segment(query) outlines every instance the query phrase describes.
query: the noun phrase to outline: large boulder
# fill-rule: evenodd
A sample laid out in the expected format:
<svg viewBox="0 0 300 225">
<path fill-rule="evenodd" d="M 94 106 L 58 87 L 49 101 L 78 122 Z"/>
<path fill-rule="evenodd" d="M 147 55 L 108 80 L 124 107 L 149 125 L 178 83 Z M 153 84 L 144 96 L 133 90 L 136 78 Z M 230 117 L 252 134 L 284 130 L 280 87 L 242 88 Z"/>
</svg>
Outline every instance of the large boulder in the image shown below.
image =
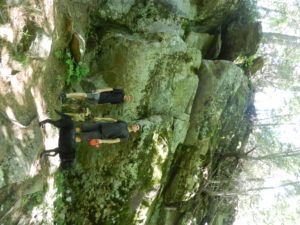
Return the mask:
<svg viewBox="0 0 300 225">
<path fill-rule="evenodd" d="M 234 94 L 243 82 L 246 82 L 246 79 L 242 70 L 242 69 L 227 61 L 213 61 L 205 60 L 202 64 L 199 79 L 199 85 L 195 99 L 191 115 L 191 122 L 185 144 L 190 145 L 197 145 L 198 139 L 201 139 L 211 135 L 214 131 L 216 124 L 219 120 L 227 100 L 230 96 Z"/>
<path fill-rule="evenodd" d="M 162 34 L 151 40 L 147 40 L 137 35 L 131 35 L 119 33 L 108 33 L 103 39 L 101 43 L 103 53 L 93 63 L 91 73 L 95 75 L 88 78 L 89 81 L 93 83 L 96 87 L 118 87 L 124 89 L 126 93 L 133 95 L 135 99 L 133 103 L 124 105 L 123 107 L 110 106 L 100 107 L 104 114 L 113 110 L 112 116 L 124 118 L 131 120 L 158 114 L 171 115 L 178 117 L 183 114 L 189 115 L 191 108 L 193 97 L 197 88 L 198 78 L 194 72 L 200 67 L 201 61 L 201 53 L 198 49 L 191 48 L 177 35 Z"/>
<path fill-rule="evenodd" d="M 237 10 L 240 0 L 196 0 L 195 3 L 197 6 L 197 13 L 198 11 L 197 17 L 193 20 L 196 22 L 195 25 L 194 29 L 195 29 L 202 32 L 212 32 L 222 25 L 223 25 L 226 20 Z"/>
<path fill-rule="evenodd" d="M 177 26 L 177 31 L 182 31 L 182 28 L 189 30 L 205 32 L 212 32 L 219 28 L 237 9 L 239 0 L 213 0 L 209 1 L 205 0 L 151 0 L 147 1 L 137 0 L 128 0 L 120 2 L 120 1 L 113 0 L 111 1 L 100 1 L 98 8 L 98 16 L 106 21 L 114 21 L 131 29 L 136 32 L 147 32 L 157 28 L 158 27 L 163 28 L 161 27 L 167 28 L 164 30 L 160 28 L 161 32 L 167 32 L 171 29 L 173 33 L 175 30 L 171 28 Z"/>
<path fill-rule="evenodd" d="M 190 32 L 189 32 L 186 37 L 185 41 L 190 47 L 195 48 L 201 50 L 204 59 L 215 59 L 219 56 L 221 48 L 221 35 L 217 34 L 215 35 L 211 35 L 206 33 Z"/>
<path fill-rule="evenodd" d="M 239 56 L 250 56 L 254 54 L 257 50 L 262 37 L 262 30 L 261 23 L 257 22 L 244 24 L 239 22 L 234 21 L 227 27 L 222 37 L 223 46 L 222 46 L 220 58 L 233 61 Z"/>
<path fill-rule="evenodd" d="M 198 86 L 198 77 L 196 73 L 199 69 L 201 64 L 201 51 L 190 47 L 177 35 L 167 34 L 154 35 L 146 40 L 142 35 L 111 32 L 106 33 L 99 44 L 102 52 L 94 62 L 91 67 L 92 76 L 88 77 L 85 82 L 98 88 L 105 87 L 118 87 L 133 95 L 135 99 L 133 103 L 116 106 L 109 105 L 93 107 L 92 112 L 128 121 L 136 121 L 141 125 L 142 129 L 141 133 L 132 135 L 126 143 L 112 146 L 101 146 L 101 152 L 87 151 L 87 146 L 82 145 L 79 151 L 78 159 L 77 178 L 80 177 L 79 182 L 85 186 L 83 193 L 78 191 L 76 186 L 70 185 L 76 194 L 71 198 L 80 203 L 78 207 L 86 208 L 90 211 L 98 210 L 97 214 L 87 216 L 80 213 L 72 219 L 83 221 L 88 218 L 92 221 L 97 221 L 101 218 L 101 222 L 115 220 L 120 224 L 125 219 L 124 224 L 135 224 L 127 221 L 131 216 L 135 218 L 134 221 L 147 220 L 145 216 L 157 195 L 169 172 L 172 160 L 178 145 L 183 143 L 189 126 L 190 114 L 194 97 Z M 107 170 L 111 175 L 102 181 L 94 180 L 95 176 L 103 177 Z M 119 209 L 118 211 L 112 210 L 116 205 Z M 90 195 L 90 188 L 94 189 Z M 92 187 L 97 185 L 97 189 Z"/>
<path fill-rule="evenodd" d="M 210 212 L 205 213 L 204 206 L 209 207 L 216 203 L 205 203 L 203 193 L 206 191 L 203 185 L 208 178 L 211 169 L 216 174 L 216 170 L 213 163 L 207 166 L 207 158 L 214 157 L 215 153 L 230 151 L 230 149 L 242 149 L 252 127 L 252 123 L 248 113 L 248 108 L 253 102 L 253 90 L 242 70 L 230 62 L 224 61 L 208 61 L 204 60 L 199 75 L 199 84 L 197 93 L 194 100 L 193 108 L 191 113 L 190 126 L 184 144 L 177 147 L 176 152 L 167 181 L 163 187 L 162 185 L 161 196 L 157 197 L 156 205 L 152 207 L 151 215 L 148 220 L 148 225 L 161 224 L 188 224 L 195 220 L 200 221 L 205 220 L 209 222 Z M 225 207 L 218 203 L 213 207 L 212 211 L 216 212 L 219 207 Z M 230 174 L 231 169 L 227 168 Z M 228 207 L 229 211 L 233 208 Z"/>
</svg>

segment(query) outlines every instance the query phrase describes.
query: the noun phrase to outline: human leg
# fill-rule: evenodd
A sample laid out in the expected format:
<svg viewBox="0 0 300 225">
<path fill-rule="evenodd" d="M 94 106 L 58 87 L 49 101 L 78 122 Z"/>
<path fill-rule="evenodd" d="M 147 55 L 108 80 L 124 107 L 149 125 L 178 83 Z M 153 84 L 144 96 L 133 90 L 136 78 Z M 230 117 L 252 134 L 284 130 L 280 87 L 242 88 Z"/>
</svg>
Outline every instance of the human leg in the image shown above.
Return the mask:
<svg viewBox="0 0 300 225">
<path fill-rule="evenodd" d="M 83 132 L 98 131 L 99 129 L 99 122 L 82 122 L 82 124 L 81 122 L 77 128 L 79 128 L 80 130 L 77 129 L 78 131 Z"/>
<path fill-rule="evenodd" d="M 101 137 L 102 137 L 100 132 L 98 131 L 91 131 L 87 132 L 82 132 L 76 136 L 76 142 L 87 142 L 91 140 L 92 139 L 101 139 Z"/>
<path fill-rule="evenodd" d="M 66 98 L 72 98 L 80 100 L 85 100 L 87 97 L 87 93 L 82 93 L 77 92 L 73 93 L 68 93 L 66 94 Z"/>
<path fill-rule="evenodd" d="M 76 138 L 76 142 L 82 142 L 80 141 L 86 142 L 92 139 L 101 139 L 101 133 L 99 127 L 99 123 L 95 122 L 84 122 L 79 124 L 79 126 L 75 128 L 75 130 L 77 134 Z"/>
</svg>

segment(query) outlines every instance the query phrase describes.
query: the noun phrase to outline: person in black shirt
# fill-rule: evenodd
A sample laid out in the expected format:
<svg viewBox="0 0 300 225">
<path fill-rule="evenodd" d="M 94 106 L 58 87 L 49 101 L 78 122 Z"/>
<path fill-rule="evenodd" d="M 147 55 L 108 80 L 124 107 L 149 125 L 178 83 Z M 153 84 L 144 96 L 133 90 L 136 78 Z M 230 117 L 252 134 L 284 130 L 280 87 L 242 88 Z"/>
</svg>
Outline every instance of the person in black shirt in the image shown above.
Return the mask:
<svg viewBox="0 0 300 225">
<path fill-rule="evenodd" d="M 126 122 L 120 120 L 116 120 L 111 118 L 94 118 L 98 121 L 103 120 L 107 122 L 87 122 L 81 123 L 79 127 L 76 127 L 76 142 L 87 142 L 95 138 L 98 144 L 104 143 L 111 144 L 116 143 L 127 140 L 130 132 L 137 132 L 140 128 L 139 124 L 135 124 L 128 126 Z"/>
<path fill-rule="evenodd" d="M 71 93 L 64 94 L 66 93 L 64 93 L 60 95 L 62 102 L 65 102 L 67 98 L 72 98 L 82 100 L 86 100 L 91 103 L 96 104 L 106 104 L 104 103 L 119 104 L 125 102 L 129 102 L 133 101 L 133 96 L 129 95 L 125 95 L 123 90 L 119 89 L 111 88 L 107 88 L 105 89 L 98 89 L 94 91 L 91 93 L 77 93 L 79 92 Z"/>
</svg>

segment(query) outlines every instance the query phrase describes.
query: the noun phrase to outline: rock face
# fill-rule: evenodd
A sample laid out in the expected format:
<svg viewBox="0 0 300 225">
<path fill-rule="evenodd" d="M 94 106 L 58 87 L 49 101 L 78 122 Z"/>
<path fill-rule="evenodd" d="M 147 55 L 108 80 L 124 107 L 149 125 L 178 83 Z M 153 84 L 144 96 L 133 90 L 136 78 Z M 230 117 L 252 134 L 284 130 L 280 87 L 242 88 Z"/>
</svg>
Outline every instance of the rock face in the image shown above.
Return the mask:
<svg viewBox="0 0 300 225">
<path fill-rule="evenodd" d="M 229 25 L 224 34 L 222 47 L 221 58 L 228 60 L 233 60 L 240 56 L 250 56 L 254 54 L 257 50 L 262 37 L 262 31 L 261 24 L 257 22 L 256 23 L 242 24 L 234 22 Z"/>
<path fill-rule="evenodd" d="M 65 224 L 94 224 L 141 225 L 230 224 L 229 217 L 233 219 L 235 203 L 234 199 L 223 199 L 218 196 L 219 191 L 231 190 L 228 186 L 217 187 L 214 182 L 230 179 L 239 162 L 222 156 L 229 152 L 242 151 L 252 127 L 253 89 L 249 78 L 240 67 L 229 61 L 219 59 L 233 60 L 236 56 L 242 54 L 247 55 L 252 54 L 255 48 L 251 48 L 239 37 L 239 45 L 235 43 L 238 33 L 246 34 L 250 37 L 259 32 L 259 25 L 253 25 L 253 33 L 241 32 L 243 28 L 233 19 L 240 0 L 109 0 L 67 1 L 55 1 L 57 13 L 65 9 L 65 14 L 56 14 L 57 18 L 65 17 L 74 22 L 73 33 L 81 36 L 86 44 L 84 54 L 73 46 L 79 46 L 78 42 L 56 29 L 50 55 L 45 64 L 45 71 L 61 73 L 60 66 L 53 68 L 54 54 L 57 49 L 63 50 L 69 45 L 76 53 L 76 60 L 89 66 L 90 72 L 78 85 L 70 88 L 82 90 L 87 92 L 97 88 L 115 87 L 123 89 L 126 93 L 134 96 L 134 102 L 125 104 L 90 106 L 92 112 L 95 116 L 112 117 L 132 123 L 138 123 L 142 128 L 140 132 L 132 134 L 126 142 L 112 145 L 101 145 L 99 149 L 80 143 L 74 168 L 64 174 L 63 200 L 64 206 L 57 204 L 55 220 L 64 220 Z M 5 192 L 17 182 L 22 182 L 29 173 L 33 159 L 24 160 L 27 153 L 16 148 L 15 152 L 23 155 L 24 161 L 13 167 L 18 160 L 18 156 L 10 158 L 0 153 L 0 188 Z M 43 189 L 42 180 L 39 176 L 28 180 L 14 189 L 26 194 L 24 190 L 33 183 L 36 188 L 31 189 Z M 51 79 L 56 81 L 43 86 L 45 92 L 59 89 L 56 79 L 49 75 L 44 78 L 44 84 Z M 16 209 L 23 207 L 21 200 L 14 205 L 4 194 L 2 198 L 6 200 L 4 216 L 12 204 Z M 38 55 L 37 45 L 33 45 L 32 49 L 37 51 L 37 58 L 45 59 L 49 54 Z M 72 40 L 65 46 L 59 42 L 61 37 Z M 32 131 L 42 140 L 39 129 L 36 124 Z M 47 102 L 54 108 L 58 98 L 54 97 Z M 37 32 L 34 42 L 45 37 Z M 28 154 L 28 158 L 37 158 L 38 152 Z M 64 22 L 56 20 L 56 26 L 65 27 Z"/>
<path fill-rule="evenodd" d="M 196 24 L 198 25 L 198 29 L 202 31 L 209 32 L 213 31 L 218 27 L 222 25 L 238 8 L 238 6 L 241 1 L 239 0 L 211 0 L 213 1 L 205 0 L 198 0 L 194 1 L 197 6 L 197 11 Z"/>
<path fill-rule="evenodd" d="M 76 167 L 67 176 L 67 187 L 73 190 L 69 194 L 72 199 L 72 203 L 67 203 L 68 209 L 67 217 L 69 223 L 88 224 L 145 224 L 149 225 L 168 224 L 198 224 L 213 223 L 213 217 L 210 212 L 217 213 L 219 209 L 225 214 L 219 215 L 216 223 L 221 224 L 227 219 L 223 215 L 233 215 L 232 208 L 224 206 L 207 189 L 209 180 L 222 176 L 222 159 L 217 156 L 228 151 L 242 150 L 252 126 L 251 118 L 247 113 L 247 108 L 253 104 L 253 90 L 249 81 L 243 70 L 229 61 L 208 59 L 216 59 L 220 53 L 222 43 L 219 29 L 228 14 L 233 12 L 238 1 L 187 1 L 163 0 L 159 1 L 123 1 L 123 7 L 115 1 L 104 1 L 99 11 L 94 37 L 87 40 L 86 54 L 82 60 L 89 64 L 91 69 L 90 75 L 81 83 L 83 90 L 88 91 L 94 88 L 109 87 L 119 87 L 135 97 L 134 103 L 119 105 L 92 106 L 92 110 L 94 114 L 116 118 L 139 123 L 143 130 L 136 134 L 132 134 L 127 142 L 114 145 L 104 145 L 97 151 L 83 144 L 80 148 Z M 231 162 L 231 167 L 226 168 L 230 175 L 237 162 Z M 213 35 L 204 32 L 216 29 Z M 193 29 L 186 29 L 190 23 Z"/>
</svg>

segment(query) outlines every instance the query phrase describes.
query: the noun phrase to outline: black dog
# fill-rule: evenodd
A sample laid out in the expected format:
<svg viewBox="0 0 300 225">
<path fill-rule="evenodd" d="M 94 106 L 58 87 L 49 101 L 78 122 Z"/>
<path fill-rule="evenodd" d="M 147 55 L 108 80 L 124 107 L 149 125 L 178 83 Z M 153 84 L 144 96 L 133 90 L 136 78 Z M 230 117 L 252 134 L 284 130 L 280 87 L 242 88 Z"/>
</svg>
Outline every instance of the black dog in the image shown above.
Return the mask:
<svg viewBox="0 0 300 225">
<path fill-rule="evenodd" d="M 59 136 L 58 147 L 54 149 L 42 151 L 41 156 L 45 155 L 48 156 L 54 156 L 58 154 L 61 160 L 60 168 L 63 170 L 71 168 L 72 165 L 75 159 L 76 148 L 75 137 L 75 131 L 74 122 L 71 118 L 71 117 L 55 110 L 56 113 L 62 116 L 62 118 L 61 119 L 56 121 L 49 119 L 44 120 L 39 123 L 40 126 L 44 126 L 45 123 L 49 123 L 59 128 Z"/>
</svg>

